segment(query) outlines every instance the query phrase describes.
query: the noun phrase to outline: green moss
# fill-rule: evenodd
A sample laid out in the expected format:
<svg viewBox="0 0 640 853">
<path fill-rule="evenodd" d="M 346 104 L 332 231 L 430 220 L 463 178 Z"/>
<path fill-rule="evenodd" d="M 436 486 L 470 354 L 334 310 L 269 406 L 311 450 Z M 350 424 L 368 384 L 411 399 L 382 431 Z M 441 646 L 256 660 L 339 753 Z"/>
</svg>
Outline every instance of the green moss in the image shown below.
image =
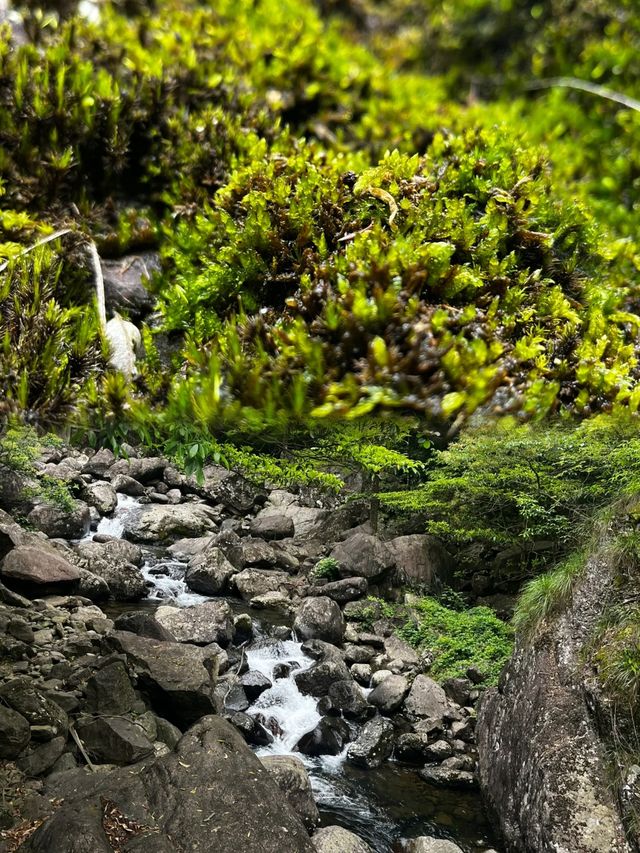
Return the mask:
<svg viewBox="0 0 640 853">
<path fill-rule="evenodd" d="M 66 510 L 74 508 L 75 502 L 67 484 L 49 476 L 40 474 L 37 464 L 44 450 L 61 446 L 61 441 L 51 433 L 39 436 L 33 427 L 12 426 L 0 434 L 0 463 L 12 470 L 27 475 L 35 484 L 30 492 L 30 496 L 56 505 Z"/>
</svg>

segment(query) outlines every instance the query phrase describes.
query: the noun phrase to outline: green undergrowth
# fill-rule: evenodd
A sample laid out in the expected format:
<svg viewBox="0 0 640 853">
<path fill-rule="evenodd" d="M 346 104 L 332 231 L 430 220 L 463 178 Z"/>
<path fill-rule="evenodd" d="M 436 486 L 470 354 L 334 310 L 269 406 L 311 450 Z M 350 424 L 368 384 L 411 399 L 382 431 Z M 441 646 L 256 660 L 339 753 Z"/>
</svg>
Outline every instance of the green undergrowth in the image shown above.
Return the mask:
<svg viewBox="0 0 640 853">
<path fill-rule="evenodd" d="M 461 610 L 446 607 L 435 598 L 425 597 L 412 600 L 409 605 L 396 605 L 373 598 L 366 599 L 355 618 L 370 629 L 377 618 L 392 619 L 396 624 L 396 632 L 424 655 L 424 659 L 431 661 L 428 669 L 430 676 L 439 681 L 454 677 L 463 677 L 471 666 L 484 676 L 482 686 L 496 685 L 501 671 L 512 652 L 513 632 L 510 626 L 497 618 L 491 608 L 477 607 Z"/>
<path fill-rule="evenodd" d="M 73 496 L 67 484 L 62 481 L 40 473 L 37 463 L 45 451 L 60 447 L 62 443 L 58 437 L 51 433 L 40 435 L 34 429 L 21 426 L 11 426 L 0 438 L 0 464 L 12 471 L 25 475 L 30 479 L 33 485 L 29 486 L 24 497 L 29 497 L 53 504 L 65 510 L 71 510 L 75 503 Z"/>
</svg>

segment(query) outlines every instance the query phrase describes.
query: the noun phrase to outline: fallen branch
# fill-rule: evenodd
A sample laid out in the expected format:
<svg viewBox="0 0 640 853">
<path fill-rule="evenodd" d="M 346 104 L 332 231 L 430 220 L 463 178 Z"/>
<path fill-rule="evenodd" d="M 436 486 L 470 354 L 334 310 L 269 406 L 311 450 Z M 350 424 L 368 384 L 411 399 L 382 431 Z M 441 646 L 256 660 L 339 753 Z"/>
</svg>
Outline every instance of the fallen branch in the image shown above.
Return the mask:
<svg viewBox="0 0 640 853">
<path fill-rule="evenodd" d="M 91 761 L 83 745 L 81 740 L 73 726 L 70 726 L 69 731 L 78 748 L 86 762 L 89 769 L 93 772 L 97 772 L 95 765 Z"/>
</svg>

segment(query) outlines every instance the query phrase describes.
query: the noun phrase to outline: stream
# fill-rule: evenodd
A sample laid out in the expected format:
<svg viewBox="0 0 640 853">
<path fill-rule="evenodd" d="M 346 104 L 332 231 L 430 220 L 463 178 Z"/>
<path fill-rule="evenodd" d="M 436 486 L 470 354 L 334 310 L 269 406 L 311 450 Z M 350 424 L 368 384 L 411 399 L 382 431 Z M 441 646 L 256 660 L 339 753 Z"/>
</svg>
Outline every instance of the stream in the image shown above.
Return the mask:
<svg viewBox="0 0 640 853">
<path fill-rule="evenodd" d="M 437 788 L 421 780 L 414 769 L 390 760 L 375 770 L 363 770 L 346 761 L 346 751 L 336 756 L 311 757 L 295 752 L 307 768 L 323 825 L 338 824 L 354 832 L 366 841 L 376 853 L 390 853 L 402 850 L 400 839 L 428 835 L 449 839 L 456 842 L 466 853 L 479 853 L 498 846 L 483 810 L 479 792 Z M 282 663 L 290 664 L 293 672 L 310 666 L 315 662 L 303 653 L 301 646 L 295 639 L 281 640 L 273 637 L 273 629 L 288 622 L 281 613 L 260 610 L 257 614 L 243 601 L 225 596 L 235 613 L 251 613 L 255 638 L 245 647 L 249 669 L 259 671 L 272 682 L 272 687 L 260 695 L 247 711 L 250 715 L 270 718 L 275 740 L 268 746 L 254 749 L 259 756 L 271 754 L 293 754 L 295 745 L 302 735 L 312 730 L 320 720 L 315 698 L 301 694 L 291 674 L 274 679 L 274 668 Z M 118 605 L 108 608 L 112 614 L 126 610 L 156 607 L 165 604 L 189 607 L 211 599 L 188 590 L 183 578 L 186 565 L 162 548 L 144 548 L 145 560 L 141 572 L 150 585 L 147 599 L 134 605 Z M 120 494 L 115 515 L 101 519 L 96 532 L 120 538 L 124 532 L 123 518 L 141 509 L 141 504 L 133 498 Z"/>
</svg>

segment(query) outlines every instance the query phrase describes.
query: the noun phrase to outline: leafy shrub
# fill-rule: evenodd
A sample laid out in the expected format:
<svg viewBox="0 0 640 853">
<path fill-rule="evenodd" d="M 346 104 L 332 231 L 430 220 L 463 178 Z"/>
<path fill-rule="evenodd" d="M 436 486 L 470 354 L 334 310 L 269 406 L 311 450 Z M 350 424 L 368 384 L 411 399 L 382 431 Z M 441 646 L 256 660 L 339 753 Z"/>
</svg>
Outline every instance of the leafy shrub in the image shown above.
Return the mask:
<svg viewBox="0 0 640 853">
<path fill-rule="evenodd" d="M 595 663 L 599 682 L 606 692 L 626 711 L 637 711 L 640 698 L 640 607 L 635 603 L 609 608 L 591 645 L 591 659 Z"/>
<path fill-rule="evenodd" d="M 318 561 L 313 568 L 310 574 L 310 579 L 315 581 L 319 579 L 325 579 L 330 581 L 335 580 L 339 577 L 339 565 L 336 559 L 329 557 L 325 557 Z"/>
<path fill-rule="evenodd" d="M 14 471 L 24 474 L 33 479 L 34 485 L 30 495 L 61 507 L 67 511 L 74 507 L 74 499 L 66 483 L 46 475 L 41 475 L 36 464 L 45 449 L 61 446 L 61 442 L 54 434 L 47 434 L 41 438 L 32 427 L 11 426 L 0 437 L 0 464 Z"/>
</svg>

